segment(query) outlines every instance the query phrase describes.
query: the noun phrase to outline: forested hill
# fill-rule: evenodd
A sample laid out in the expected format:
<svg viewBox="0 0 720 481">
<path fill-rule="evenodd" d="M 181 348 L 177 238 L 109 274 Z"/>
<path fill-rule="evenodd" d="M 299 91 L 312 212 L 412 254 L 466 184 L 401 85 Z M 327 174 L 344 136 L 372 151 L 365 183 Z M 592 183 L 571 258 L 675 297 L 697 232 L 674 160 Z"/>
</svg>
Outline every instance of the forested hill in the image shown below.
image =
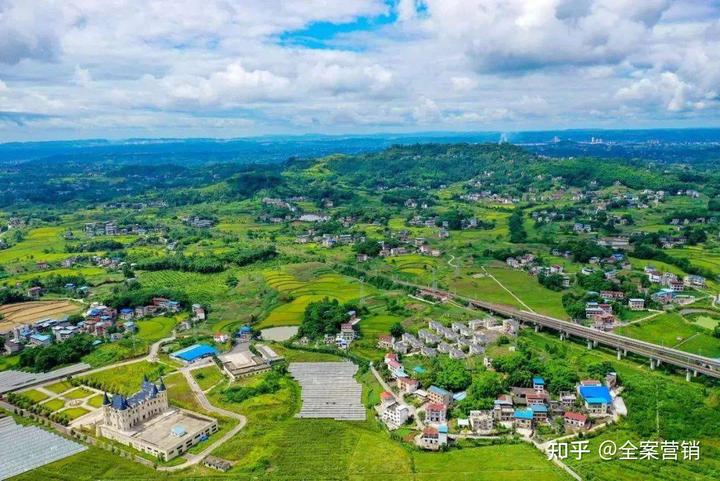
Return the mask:
<svg viewBox="0 0 720 481">
<path fill-rule="evenodd" d="M 397 187 L 402 186 L 435 188 L 441 185 L 469 179 L 483 175 L 515 176 L 528 168 L 530 164 L 537 162 L 539 157 L 516 146 L 508 144 L 464 144 L 421 144 L 406 146 L 393 146 L 382 151 L 355 155 L 335 156 L 326 160 L 326 167 L 335 174 L 343 177 L 351 184 L 366 187 Z"/>
</svg>

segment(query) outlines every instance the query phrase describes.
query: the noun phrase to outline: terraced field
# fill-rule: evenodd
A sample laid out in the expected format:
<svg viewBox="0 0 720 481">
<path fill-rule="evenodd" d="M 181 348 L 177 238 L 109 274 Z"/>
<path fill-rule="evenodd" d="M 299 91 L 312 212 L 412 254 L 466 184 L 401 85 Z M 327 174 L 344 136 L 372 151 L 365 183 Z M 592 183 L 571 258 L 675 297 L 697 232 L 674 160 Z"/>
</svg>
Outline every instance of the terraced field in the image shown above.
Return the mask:
<svg viewBox="0 0 720 481">
<path fill-rule="evenodd" d="M 30 231 L 25 239 L 9 248 L 0 251 L 0 264 L 7 265 L 17 262 L 23 262 L 32 261 L 34 262 L 45 261 L 49 262 L 61 260 L 69 256 L 64 251 L 64 242 L 62 238 L 64 227 L 42 227 Z"/>
<path fill-rule="evenodd" d="M 438 261 L 434 258 L 418 255 L 409 255 L 391 258 L 385 258 L 386 263 L 394 267 L 398 272 L 417 276 L 421 276 L 433 271 L 432 270 L 438 266 Z"/>
<path fill-rule="evenodd" d="M 291 274 L 288 269 L 284 271 L 271 271 L 264 273 L 267 284 L 273 288 L 291 298 L 290 302 L 277 307 L 260 323 L 259 328 L 287 325 L 296 325 L 300 323 L 304 310 L 309 303 L 326 297 L 336 299 L 342 303 L 376 294 L 376 290 L 371 286 L 362 284 L 359 280 L 333 273 L 320 273 L 317 277 L 307 280 L 300 280 L 297 275 Z"/>
<path fill-rule="evenodd" d="M 0 322 L 0 332 L 5 332 L 11 330 L 14 326 L 24 324 L 30 324 L 42 320 L 55 317 L 79 312 L 81 309 L 80 305 L 69 301 L 34 301 L 30 302 L 11 304 L 0 306 L 0 315 L 2 315 Z"/>
<path fill-rule="evenodd" d="M 171 287 L 183 290 L 187 293 L 194 302 L 208 303 L 227 293 L 229 289 L 225 283 L 228 276 L 229 272 L 213 274 L 203 274 L 168 270 L 160 271 L 144 271 L 138 274 L 139 279 L 145 287 L 161 289 Z"/>
</svg>

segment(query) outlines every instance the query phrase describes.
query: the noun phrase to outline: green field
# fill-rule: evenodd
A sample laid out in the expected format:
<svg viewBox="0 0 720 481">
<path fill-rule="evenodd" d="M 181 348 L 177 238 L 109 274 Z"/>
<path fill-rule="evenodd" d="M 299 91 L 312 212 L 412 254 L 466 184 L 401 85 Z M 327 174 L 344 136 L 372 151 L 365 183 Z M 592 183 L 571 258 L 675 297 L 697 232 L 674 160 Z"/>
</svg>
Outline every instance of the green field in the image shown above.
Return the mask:
<svg viewBox="0 0 720 481">
<path fill-rule="evenodd" d="M 366 285 L 355 279 L 332 273 L 324 273 L 316 276 L 311 272 L 298 272 L 299 266 L 295 266 L 295 269 L 285 269 L 281 271 L 270 271 L 265 273 L 266 283 L 292 300 L 275 308 L 257 327 L 261 328 L 300 324 L 306 306 L 311 302 L 320 300 L 326 297 L 345 302 L 363 298 L 378 292 L 371 286 Z M 311 277 L 304 279 L 300 276 Z"/>
<path fill-rule="evenodd" d="M 65 402 L 61 399 L 60 398 L 56 398 L 48 401 L 43 404 L 43 406 L 49 409 L 54 412 L 55 411 L 57 411 L 61 409 L 65 406 Z"/>
<path fill-rule="evenodd" d="M 35 389 L 31 389 L 26 391 L 21 392 L 22 395 L 34 402 L 38 403 L 48 398 L 49 396 L 42 392 Z"/>
<path fill-rule="evenodd" d="M 533 309 L 540 313 L 556 317 L 562 319 L 567 319 L 568 316 L 562 305 L 562 293 L 547 289 L 539 284 L 536 277 L 531 276 L 525 272 L 511 269 L 491 267 L 487 269 L 496 279 L 517 296 L 525 303 Z"/>
<path fill-rule="evenodd" d="M 177 318 L 175 317 L 158 316 L 150 319 L 137 321 L 138 332 L 137 337 L 151 343 L 170 336 L 173 329 L 177 323 Z"/>
<path fill-rule="evenodd" d="M 166 270 L 159 271 L 144 271 L 138 273 L 138 277 L 144 287 L 163 289 L 171 286 L 176 289 L 181 289 L 185 292 L 192 298 L 194 302 L 207 303 L 213 302 L 219 297 L 227 293 L 229 290 L 225 283 L 228 273 L 204 274 Z"/>
<path fill-rule="evenodd" d="M 59 412 L 67 416 L 68 416 L 70 420 L 74 420 L 90 412 L 90 411 L 84 408 L 80 407 L 72 407 L 74 408 L 69 408 Z"/>
<path fill-rule="evenodd" d="M 34 262 L 45 261 L 49 262 L 61 260 L 69 256 L 64 251 L 64 242 L 62 238 L 62 234 L 65 230 L 61 227 L 41 227 L 30 231 L 25 239 L 17 244 L 12 246 L 8 249 L 0 250 L 0 265 L 8 265 L 12 263 L 32 261 Z"/>
<path fill-rule="evenodd" d="M 83 399 L 93 394 L 93 392 L 83 387 L 78 387 L 80 388 L 75 389 L 64 394 L 63 395 L 64 398 L 72 400 Z"/>
<path fill-rule="evenodd" d="M 56 394 L 60 394 L 69 390 L 73 388 L 72 384 L 66 381 L 61 381 L 55 383 L 44 386 L 44 388 Z"/>
<path fill-rule="evenodd" d="M 104 396 L 101 394 L 99 394 L 94 396 L 87 400 L 87 404 L 95 408 L 100 408 L 102 405 Z"/>
<path fill-rule="evenodd" d="M 678 313 L 666 313 L 645 321 L 619 328 L 615 331 L 619 334 L 646 341 L 710 357 L 720 357 L 720 339 L 713 337 L 707 329 L 686 321 Z"/>
<path fill-rule="evenodd" d="M 149 379 L 155 381 L 162 375 L 169 373 L 172 369 L 165 365 L 160 363 L 152 363 L 145 361 L 140 361 L 134 363 L 109 369 L 84 376 L 79 377 L 81 380 L 86 379 L 91 379 L 102 384 L 109 392 L 130 395 L 134 393 L 139 389 L 144 376 L 147 375 Z"/>
<path fill-rule="evenodd" d="M 217 366 L 213 364 L 213 365 L 194 370 L 192 372 L 193 377 L 199 385 L 201 389 L 206 390 L 225 380 L 225 377 Z"/>
</svg>

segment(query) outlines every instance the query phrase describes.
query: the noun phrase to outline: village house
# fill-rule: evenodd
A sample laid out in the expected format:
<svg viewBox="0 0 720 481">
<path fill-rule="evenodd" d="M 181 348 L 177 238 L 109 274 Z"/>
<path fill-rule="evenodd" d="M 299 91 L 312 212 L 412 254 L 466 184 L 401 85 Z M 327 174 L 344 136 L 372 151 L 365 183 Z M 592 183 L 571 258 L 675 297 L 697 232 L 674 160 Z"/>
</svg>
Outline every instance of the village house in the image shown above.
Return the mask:
<svg viewBox="0 0 720 481">
<path fill-rule="evenodd" d="M 442 425 L 438 428 L 430 427 L 425 427 L 419 439 L 421 448 L 431 450 L 438 450 L 443 446 L 447 444 L 447 426 Z"/>
<path fill-rule="evenodd" d="M 514 412 L 514 408 L 512 396 L 505 394 L 500 396 L 494 401 L 493 414 L 496 421 L 503 422 L 509 422 L 513 420 Z"/>
<path fill-rule="evenodd" d="M 629 309 L 633 311 L 637 311 L 644 310 L 645 306 L 645 299 L 641 298 L 630 298 L 628 301 L 628 305 Z"/>
<path fill-rule="evenodd" d="M 437 355 L 437 350 L 431 347 L 427 346 L 423 346 L 420 351 L 420 354 L 425 357 L 432 358 L 436 357 Z"/>
<path fill-rule="evenodd" d="M 428 423 L 442 423 L 446 422 L 447 409 L 446 405 L 438 403 L 430 403 L 426 405 L 426 416 L 425 421 Z"/>
<path fill-rule="evenodd" d="M 396 380 L 396 385 L 398 389 L 401 394 L 405 393 L 410 394 L 414 393 L 419 387 L 419 383 L 417 380 L 404 376 L 406 377 L 398 377 Z"/>
<path fill-rule="evenodd" d="M 514 411 L 513 418 L 513 424 L 516 428 L 523 429 L 532 429 L 533 425 L 533 409 L 519 409 Z"/>
<path fill-rule="evenodd" d="M 600 292 L 600 296 L 607 302 L 615 300 L 620 300 L 624 299 L 624 293 L 620 291 L 614 291 L 606 290 Z"/>
<path fill-rule="evenodd" d="M 427 392 L 428 402 L 436 404 L 441 404 L 447 406 L 451 405 L 452 399 L 452 393 L 446 390 L 439 387 L 433 385 L 428 388 Z"/>
<path fill-rule="evenodd" d="M 705 278 L 701 276 L 697 275 L 688 275 L 683 278 L 683 281 L 686 287 L 704 288 L 706 285 Z"/>
<path fill-rule="evenodd" d="M 382 335 L 378 337 L 377 347 L 380 349 L 391 349 L 393 345 L 394 341 L 394 338 L 390 335 Z"/>
<path fill-rule="evenodd" d="M 491 434 L 495 428 L 495 419 L 492 411 L 488 410 L 483 411 L 470 411 L 469 421 L 470 419 L 470 427 L 476 434 Z"/>
<path fill-rule="evenodd" d="M 393 400 L 393 401 L 383 407 L 381 413 L 381 418 L 388 427 L 390 429 L 397 429 L 406 423 L 410 416 L 409 406 L 401 404 Z"/>
<path fill-rule="evenodd" d="M 569 411 L 564 414 L 564 427 L 568 430 L 572 431 L 583 430 L 588 426 L 588 419 L 587 415 L 577 412 Z"/>
<path fill-rule="evenodd" d="M 35 286 L 37 287 L 32 287 L 27 290 L 27 296 L 31 298 L 32 299 L 38 299 L 42 293 L 42 289 L 43 288 Z"/>
<path fill-rule="evenodd" d="M 353 324 L 348 322 L 341 324 L 340 329 L 339 337 L 348 344 L 353 341 L 356 337 L 356 333 L 353 327 Z"/>
<path fill-rule="evenodd" d="M 418 290 L 418 296 L 437 300 L 443 303 L 448 302 L 450 298 L 448 293 L 429 288 L 422 288 Z"/>
<path fill-rule="evenodd" d="M 581 382 L 577 389 L 579 394 L 583 400 L 585 408 L 590 417 L 607 416 L 612 405 L 612 398 L 609 389 L 598 381 L 594 380 L 586 380 Z"/>
</svg>

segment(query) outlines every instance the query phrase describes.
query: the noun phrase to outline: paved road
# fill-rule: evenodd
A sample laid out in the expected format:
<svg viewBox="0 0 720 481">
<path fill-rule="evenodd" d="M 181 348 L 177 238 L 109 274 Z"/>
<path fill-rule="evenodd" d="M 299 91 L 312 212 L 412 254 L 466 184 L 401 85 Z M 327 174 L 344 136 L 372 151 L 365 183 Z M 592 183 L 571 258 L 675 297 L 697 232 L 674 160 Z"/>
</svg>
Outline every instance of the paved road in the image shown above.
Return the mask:
<svg viewBox="0 0 720 481">
<path fill-rule="evenodd" d="M 371 364 L 370 368 L 372 373 L 383 388 L 386 391 L 390 392 L 398 403 L 408 407 L 410 413 L 413 417 L 415 421 L 417 429 L 423 429 L 424 425 L 417 414 L 415 407 L 406 403 L 400 395 L 396 394 L 382 377 L 372 364 Z"/>
<path fill-rule="evenodd" d="M 185 377 L 193 393 L 204 410 L 216 413 L 224 417 L 236 419 L 238 424 L 201 452 L 197 454 L 186 455 L 187 462 L 174 466 L 158 467 L 159 471 L 173 472 L 182 470 L 197 464 L 200 462 L 214 450 L 234 436 L 245 427 L 247 420 L 245 416 L 215 406 L 210 403 L 205 394 L 192 376 L 191 371 L 203 366 L 182 367 L 180 371 Z"/>
<path fill-rule="evenodd" d="M 84 375 L 92 374 L 115 368 L 133 364 L 143 361 L 156 362 L 159 360 L 159 350 L 162 344 L 175 340 L 176 336 L 175 330 L 171 336 L 157 341 L 151 345 L 149 353 L 146 355 L 141 357 L 135 358 L 109 365 L 93 369 L 82 373 Z"/>
</svg>

